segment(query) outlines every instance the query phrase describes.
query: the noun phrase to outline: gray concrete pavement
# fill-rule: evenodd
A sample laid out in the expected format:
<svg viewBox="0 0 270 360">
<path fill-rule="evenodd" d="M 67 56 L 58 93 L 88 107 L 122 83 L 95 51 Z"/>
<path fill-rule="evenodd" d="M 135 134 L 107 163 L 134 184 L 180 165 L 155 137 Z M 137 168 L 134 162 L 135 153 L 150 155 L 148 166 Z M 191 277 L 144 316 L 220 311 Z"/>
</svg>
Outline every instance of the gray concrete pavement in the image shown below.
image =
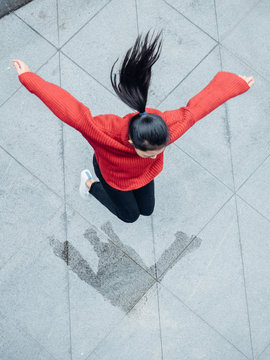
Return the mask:
<svg viewBox="0 0 270 360">
<path fill-rule="evenodd" d="M 270 75 L 268 63 L 270 52 L 270 3 L 266 0 L 183 0 L 81 0 L 75 1 L 35 0 L 0 20 L 1 46 L 0 66 L 0 228 L 0 360 L 30 359 L 41 360 L 153 360 L 242 360 L 247 359 L 268 360 L 270 356 L 270 141 Z M 78 132 L 60 121 L 44 104 L 21 85 L 10 59 L 22 59 L 32 71 L 65 89 L 90 108 L 93 115 L 111 113 L 122 115 L 133 111 L 120 101 L 114 93 L 109 80 L 110 69 L 117 57 L 122 57 L 133 44 L 138 33 L 146 33 L 150 28 L 165 31 L 161 57 L 153 68 L 152 82 L 147 106 L 164 111 L 185 106 L 189 99 L 205 87 L 219 70 L 254 76 L 255 84 L 249 91 L 227 102 L 196 124 L 165 151 L 164 171 L 156 178 L 156 207 L 152 217 L 140 217 L 136 223 L 124 224 L 93 198 L 87 202 L 81 199 L 78 190 L 81 170 L 87 168 L 93 171 L 92 160 L 93 150 Z"/>
</svg>

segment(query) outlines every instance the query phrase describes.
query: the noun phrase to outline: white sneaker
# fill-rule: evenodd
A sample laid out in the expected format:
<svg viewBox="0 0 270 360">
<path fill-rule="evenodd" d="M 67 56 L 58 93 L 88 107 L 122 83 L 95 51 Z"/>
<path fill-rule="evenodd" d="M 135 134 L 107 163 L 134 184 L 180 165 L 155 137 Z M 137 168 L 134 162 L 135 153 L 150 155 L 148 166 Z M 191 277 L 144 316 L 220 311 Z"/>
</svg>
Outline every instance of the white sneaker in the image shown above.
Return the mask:
<svg viewBox="0 0 270 360">
<path fill-rule="evenodd" d="M 83 199 L 88 199 L 90 195 L 89 190 L 86 184 L 85 184 L 87 180 L 92 178 L 92 176 L 91 172 L 87 169 L 86 169 L 81 172 L 81 178 L 79 190 L 80 194 Z"/>
</svg>

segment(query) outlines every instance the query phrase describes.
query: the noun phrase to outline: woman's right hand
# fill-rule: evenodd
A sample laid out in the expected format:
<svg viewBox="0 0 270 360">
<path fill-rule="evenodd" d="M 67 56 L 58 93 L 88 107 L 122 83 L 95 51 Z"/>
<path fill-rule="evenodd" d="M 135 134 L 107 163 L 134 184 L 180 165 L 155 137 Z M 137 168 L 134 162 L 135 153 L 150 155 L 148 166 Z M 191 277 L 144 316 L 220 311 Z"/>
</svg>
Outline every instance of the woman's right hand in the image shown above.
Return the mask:
<svg viewBox="0 0 270 360">
<path fill-rule="evenodd" d="M 240 77 L 244 80 L 246 81 L 250 88 L 252 85 L 254 85 L 255 82 L 253 77 L 252 76 L 250 77 L 241 75 L 237 75 Z"/>
<path fill-rule="evenodd" d="M 18 75 L 20 75 L 26 72 L 30 72 L 30 70 L 28 66 L 23 61 L 19 60 L 12 60 L 13 62 L 13 64 L 17 71 Z"/>
</svg>

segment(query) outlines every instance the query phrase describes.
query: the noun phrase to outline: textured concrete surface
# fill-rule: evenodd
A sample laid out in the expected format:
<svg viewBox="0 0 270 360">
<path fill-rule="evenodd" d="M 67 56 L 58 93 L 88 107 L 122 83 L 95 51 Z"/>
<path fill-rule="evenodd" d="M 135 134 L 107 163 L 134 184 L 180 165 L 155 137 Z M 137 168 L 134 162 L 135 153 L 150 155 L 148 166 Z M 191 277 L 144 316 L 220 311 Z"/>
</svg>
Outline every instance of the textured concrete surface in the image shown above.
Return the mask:
<svg viewBox="0 0 270 360">
<path fill-rule="evenodd" d="M 0 20 L 1 45 L 0 102 L 0 360 L 34 359 L 39 360 L 162 360 L 268 360 L 270 356 L 270 129 L 270 76 L 268 62 L 270 54 L 270 27 L 269 2 L 265 0 L 87 0 L 35 0 Z M 10 59 L 20 59 L 27 63 L 31 70 L 45 79 L 62 87 L 90 108 L 92 114 L 111 113 L 122 115 L 132 111 L 115 96 L 109 80 L 110 69 L 115 60 L 122 57 L 140 33 L 146 33 L 150 28 L 164 31 L 163 49 L 159 61 L 154 65 L 148 105 L 165 111 L 185 106 L 188 100 L 204 88 L 219 70 L 254 76 L 255 84 L 250 91 L 228 101 L 196 124 L 165 151 L 164 169 L 156 179 L 156 207 L 152 217 L 140 217 L 136 223 L 124 224 L 93 198 L 83 201 L 78 191 L 81 169 L 92 167 L 93 150 L 78 132 L 60 121 L 44 104 L 21 85 Z"/>
</svg>

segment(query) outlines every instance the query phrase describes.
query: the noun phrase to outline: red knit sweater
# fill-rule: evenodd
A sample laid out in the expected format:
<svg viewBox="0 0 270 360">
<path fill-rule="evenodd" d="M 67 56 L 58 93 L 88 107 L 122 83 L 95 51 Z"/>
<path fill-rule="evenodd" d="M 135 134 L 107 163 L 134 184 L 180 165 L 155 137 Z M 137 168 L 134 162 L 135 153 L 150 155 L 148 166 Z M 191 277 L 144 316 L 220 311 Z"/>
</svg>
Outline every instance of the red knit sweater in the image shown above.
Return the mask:
<svg viewBox="0 0 270 360">
<path fill-rule="evenodd" d="M 31 93 L 39 97 L 44 103 L 58 118 L 79 131 L 93 148 L 102 174 L 107 183 L 117 189 L 125 191 L 137 189 L 147 184 L 161 172 L 163 167 L 163 153 L 159 154 L 156 159 L 140 158 L 128 141 L 128 128 L 129 120 L 139 112 L 130 113 L 122 117 L 111 114 L 92 116 L 89 108 L 75 98 L 65 90 L 54 84 L 46 81 L 33 72 L 26 72 L 18 76 L 20 81 Z M 170 132 L 170 144 L 174 142 L 199 120 L 229 99 L 247 91 L 250 86 L 236 74 L 225 72 L 219 72 L 208 85 L 188 102 L 187 106 L 173 110 L 162 112 L 156 109 L 146 108 L 146 112 L 160 115 L 166 123 Z"/>
</svg>

